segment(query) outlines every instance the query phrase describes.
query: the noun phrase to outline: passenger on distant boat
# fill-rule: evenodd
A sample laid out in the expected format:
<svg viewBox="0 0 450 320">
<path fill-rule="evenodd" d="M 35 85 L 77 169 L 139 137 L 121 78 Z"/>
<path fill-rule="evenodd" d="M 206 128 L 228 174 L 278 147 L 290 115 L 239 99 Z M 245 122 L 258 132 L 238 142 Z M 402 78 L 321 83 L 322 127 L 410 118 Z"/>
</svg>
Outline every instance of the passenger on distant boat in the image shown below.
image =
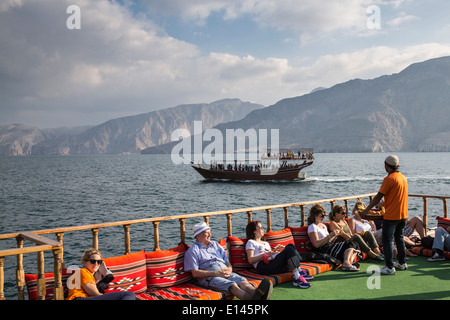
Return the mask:
<svg viewBox="0 0 450 320">
<path fill-rule="evenodd" d="M 245 247 L 247 255 L 248 262 L 253 265 L 258 272 L 263 275 L 270 275 L 284 273 L 286 269 L 287 269 L 293 272 L 294 278 L 293 285 L 303 289 L 307 289 L 311 286 L 306 279 L 311 280 L 314 278 L 308 275 L 305 271 L 302 270 L 300 265 L 302 259 L 296 248 L 293 244 L 287 244 L 281 252 L 273 251 L 269 243 L 263 240 L 264 238 L 264 229 L 259 221 L 255 220 L 247 224 L 246 231 L 246 235 L 248 240 Z"/>
<path fill-rule="evenodd" d="M 342 230 L 335 230 L 328 232 L 327 227 L 323 222 L 326 215 L 326 211 L 319 202 L 310 208 L 308 219 L 308 234 L 313 246 L 312 250 L 321 253 L 325 253 L 339 260 L 342 264 L 341 269 L 347 271 L 359 271 L 356 261 L 357 253 L 360 253 L 359 248 L 356 242 L 350 240 L 339 243 L 335 242 L 341 231 Z"/>
<path fill-rule="evenodd" d="M 267 300 L 271 294 L 273 286 L 270 280 L 267 278 L 261 281 L 260 285 L 256 288 L 248 282 L 246 278 L 232 272 L 232 266 L 223 247 L 216 242 L 211 240 L 211 228 L 204 222 L 195 225 L 193 229 L 196 241 L 187 251 L 184 258 L 184 271 L 191 271 L 192 276 L 197 279 L 201 286 L 214 289 L 227 291 L 234 295 L 241 300 Z"/>
<path fill-rule="evenodd" d="M 369 257 L 378 261 L 385 261 L 381 253 L 378 245 L 373 234 L 368 229 L 366 233 L 363 227 L 359 232 L 353 232 L 352 230 L 356 229 L 356 226 L 350 227 L 345 218 L 347 217 L 345 206 L 337 205 L 333 207 L 333 209 L 329 216 L 330 222 L 330 231 L 337 230 L 341 230 L 340 234 L 336 242 L 351 240 L 356 241 L 360 249 L 369 256 Z M 355 220 L 350 218 L 351 224 L 355 224 Z M 361 222 L 357 221 L 358 225 Z"/>
</svg>

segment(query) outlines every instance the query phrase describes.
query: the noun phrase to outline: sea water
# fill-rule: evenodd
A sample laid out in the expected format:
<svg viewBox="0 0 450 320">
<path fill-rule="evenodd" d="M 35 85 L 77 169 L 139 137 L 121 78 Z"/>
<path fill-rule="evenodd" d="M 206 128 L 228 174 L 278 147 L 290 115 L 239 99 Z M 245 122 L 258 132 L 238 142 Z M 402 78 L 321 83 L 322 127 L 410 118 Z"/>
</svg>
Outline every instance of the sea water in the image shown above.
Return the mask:
<svg viewBox="0 0 450 320">
<path fill-rule="evenodd" d="M 377 192 L 386 173 L 383 164 L 387 153 L 320 153 L 316 153 L 314 165 L 303 170 L 307 175 L 307 180 L 288 182 L 207 182 L 188 165 L 172 163 L 170 155 L 121 155 L 0 157 L 0 234 L 146 218 L 293 203 L 371 193 Z M 400 170 L 408 178 L 409 194 L 440 195 L 450 195 L 450 153 L 397 153 L 400 159 Z M 75 232 L 67 232 L 64 236 L 64 260 L 66 265 L 78 264 L 83 251 L 92 245 L 91 230 Z M 99 229 L 99 248 L 104 257 L 124 254 L 124 239 L 122 227 Z M 131 225 L 131 248 L 133 252 L 143 249 L 153 250 L 153 224 Z M 178 244 L 180 229 L 178 220 L 160 222 L 160 249 L 168 249 Z M 16 299 L 15 278 L 16 257 L 7 257 L 5 261 L 5 294 L 7 299 Z M 443 215 L 443 202 L 438 199 L 428 199 L 429 227 L 436 227 L 436 217 Z M 210 224 L 213 229 L 213 241 L 226 236 L 226 217 L 211 217 Z M 245 237 L 246 213 L 232 215 L 233 235 Z M 423 216 L 423 202 L 421 198 L 409 200 L 409 216 Z M 283 209 L 273 209 L 272 214 L 272 230 L 281 230 L 284 226 Z M 26 254 L 24 258 L 25 273 L 37 273 L 36 254 Z M 290 225 L 300 226 L 300 209 L 296 207 L 289 210 Z M 186 220 L 186 242 L 192 242 L 192 225 L 203 220 L 199 218 Z M 17 247 L 15 239 L 0 241 L 0 250 Z M 52 272 L 52 255 L 46 252 L 46 272 Z M 254 212 L 253 218 L 266 222 L 266 211 Z M 354 201 L 350 201 L 349 206 L 353 206 Z M 47 236 L 55 240 L 54 235 Z"/>
</svg>

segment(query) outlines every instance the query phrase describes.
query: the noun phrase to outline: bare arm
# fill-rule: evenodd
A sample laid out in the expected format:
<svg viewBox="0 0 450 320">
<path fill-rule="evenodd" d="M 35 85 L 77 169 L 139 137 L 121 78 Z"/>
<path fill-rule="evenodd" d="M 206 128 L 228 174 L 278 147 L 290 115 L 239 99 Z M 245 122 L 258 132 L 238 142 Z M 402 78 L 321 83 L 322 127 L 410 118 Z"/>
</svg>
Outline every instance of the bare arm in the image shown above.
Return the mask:
<svg viewBox="0 0 450 320">
<path fill-rule="evenodd" d="M 382 193 L 378 192 L 377 194 L 372 200 L 369 204 L 360 214 L 361 217 L 363 218 L 368 214 L 369 210 L 373 208 L 373 207 L 379 203 L 384 196 Z"/>
<path fill-rule="evenodd" d="M 90 296 L 98 296 L 103 294 L 99 292 L 97 287 L 95 283 L 93 282 L 88 282 L 90 283 L 86 283 L 83 287 L 84 291 Z"/>
</svg>

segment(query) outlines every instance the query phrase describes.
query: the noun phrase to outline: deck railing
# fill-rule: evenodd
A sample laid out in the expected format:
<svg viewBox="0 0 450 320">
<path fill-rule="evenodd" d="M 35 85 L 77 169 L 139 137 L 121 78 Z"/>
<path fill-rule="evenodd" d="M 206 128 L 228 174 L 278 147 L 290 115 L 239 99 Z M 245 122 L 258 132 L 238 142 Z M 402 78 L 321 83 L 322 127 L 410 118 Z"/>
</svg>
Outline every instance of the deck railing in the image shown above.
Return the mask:
<svg viewBox="0 0 450 320">
<path fill-rule="evenodd" d="M 180 228 L 180 242 L 185 242 L 186 231 L 185 226 L 186 219 L 203 217 L 204 221 L 209 224 L 210 217 L 215 216 L 225 215 L 227 220 L 227 236 L 232 236 L 232 215 L 246 213 L 248 221 L 252 221 L 252 214 L 257 211 L 265 211 L 267 216 L 267 226 L 266 231 L 272 231 L 272 210 L 282 208 L 284 213 L 284 220 L 285 228 L 289 226 L 289 208 L 300 207 L 301 226 L 305 225 L 306 206 L 318 203 L 329 203 L 332 210 L 336 202 L 343 201 L 348 212 L 349 200 L 367 198 L 371 200 L 376 193 L 360 195 L 295 203 L 275 205 L 229 210 L 160 217 L 113 222 L 33 231 L 29 232 L 22 232 L 0 235 L 0 240 L 16 238 L 18 248 L 0 250 L 0 300 L 4 300 L 4 264 L 6 256 L 17 256 L 16 281 L 19 300 L 25 300 L 25 272 L 23 266 L 23 254 L 32 253 L 37 253 L 38 278 L 37 282 L 38 290 L 38 299 L 45 300 L 44 251 L 53 251 L 55 280 L 54 289 L 54 300 L 64 300 L 61 276 L 61 271 L 64 265 L 63 254 L 63 238 L 65 233 L 86 230 L 92 230 L 92 248 L 98 248 L 99 240 L 99 229 L 104 228 L 122 226 L 124 230 L 125 254 L 131 253 L 130 232 L 131 225 L 145 223 L 152 223 L 154 232 L 154 250 L 160 250 L 159 241 L 159 224 L 164 221 L 179 220 Z M 423 198 L 423 223 L 428 226 L 428 216 L 427 207 L 428 199 L 441 199 L 443 203 L 443 216 L 447 219 L 447 200 L 450 196 L 418 195 L 410 193 L 409 197 Z M 23 247 L 24 239 L 33 242 L 36 246 L 28 247 Z M 55 234 L 58 241 L 51 240 L 42 235 Z"/>
</svg>

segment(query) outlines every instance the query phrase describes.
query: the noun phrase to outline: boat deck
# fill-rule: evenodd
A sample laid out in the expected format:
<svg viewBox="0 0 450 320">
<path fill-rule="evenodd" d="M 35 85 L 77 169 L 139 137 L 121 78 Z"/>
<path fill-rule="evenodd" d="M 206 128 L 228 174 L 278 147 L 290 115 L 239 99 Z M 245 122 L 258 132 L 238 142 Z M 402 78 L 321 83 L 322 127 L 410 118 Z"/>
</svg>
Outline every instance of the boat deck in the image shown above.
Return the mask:
<svg viewBox="0 0 450 320">
<path fill-rule="evenodd" d="M 376 267 L 382 268 L 384 264 L 370 260 L 362 261 L 359 272 L 347 272 L 339 270 L 329 271 L 315 276 L 311 282 L 312 286 L 308 289 L 300 289 L 293 286 L 290 282 L 279 285 L 275 287 L 271 296 L 270 300 L 450 300 L 450 260 L 439 262 L 428 262 L 425 256 L 409 257 L 407 271 L 397 271 L 395 275 L 380 275 L 378 279 L 371 270 Z M 370 290 L 370 286 L 375 287 Z"/>
</svg>

